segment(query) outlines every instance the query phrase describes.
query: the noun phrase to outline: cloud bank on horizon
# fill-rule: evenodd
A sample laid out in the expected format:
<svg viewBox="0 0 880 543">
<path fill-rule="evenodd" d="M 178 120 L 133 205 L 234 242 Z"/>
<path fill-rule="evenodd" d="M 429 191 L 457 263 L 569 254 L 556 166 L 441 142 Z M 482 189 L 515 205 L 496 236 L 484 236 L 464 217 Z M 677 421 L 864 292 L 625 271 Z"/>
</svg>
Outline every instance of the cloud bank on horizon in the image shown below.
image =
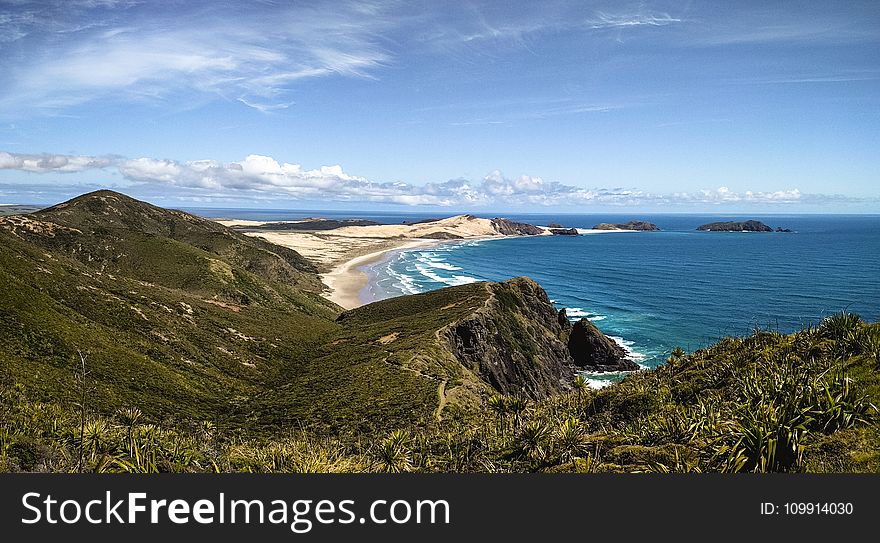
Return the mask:
<svg viewBox="0 0 880 543">
<path fill-rule="evenodd" d="M 656 205 L 680 206 L 691 204 L 768 204 L 783 205 L 840 201 L 860 202 L 860 200 L 839 195 L 803 194 L 798 188 L 771 192 L 753 191 L 735 192 L 726 187 L 688 192 L 656 194 L 634 189 L 612 188 L 581 188 L 526 175 L 514 178 L 507 178 L 497 169 L 477 181 L 458 179 L 421 185 L 393 182 L 380 183 L 346 173 L 339 164 L 305 171 L 299 164 L 281 163 L 268 156 L 249 155 L 244 160 L 226 163 L 210 160 L 179 162 L 169 159 L 80 156 L 42 154 L 32 155 L 0 152 L 0 170 L 15 170 L 39 174 L 62 173 L 70 174 L 98 170 L 118 172 L 129 185 L 138 188 L 160 188 L 167 195 L 170 190 L 182 199 L 206 202 L 236 200 L 280 200 L 291 199 L 299 201 L 363 202 L 459 208 L 544 206 L 551 207 L 602 205 L 617 207 Z"/>
<path fill-rule="evenodd" d="M 679 209 L 757 205 L 789 210 L 879 211 L 880 71 L 880 12 L 871 0 L 842 4 L 648 0 L 640 2 L 549 0 L 545 2 L 470 0 L 448 4 L 391 0 L 244 3 L 224 0 L 157 3 L 140 0 L 0 0 L 0 150 L 0 199 L 72 196 L 102 181 L 142 190 L 162 189 L 166 201 L 219 200 L 357 202 L 418 206 L 571 206 L 620 207 L 672 205 Z M 345 164 L 311 169 L 284 161 L 292 155 L 312 164 Z M 500 171 L 538 174 L 506 177 Z"/>
</svg>

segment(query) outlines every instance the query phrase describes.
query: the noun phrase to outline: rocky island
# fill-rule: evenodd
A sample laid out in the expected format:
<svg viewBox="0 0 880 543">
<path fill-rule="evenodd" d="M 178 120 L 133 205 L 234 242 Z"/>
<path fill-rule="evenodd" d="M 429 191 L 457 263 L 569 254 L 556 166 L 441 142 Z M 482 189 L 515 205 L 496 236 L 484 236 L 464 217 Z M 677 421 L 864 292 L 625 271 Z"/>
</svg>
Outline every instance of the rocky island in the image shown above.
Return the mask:
<svg viewBox="0 0 880 543">
<path fill-rule="evenodd" d="M 639 365 L 628 358 L 628 354 L 622 347 L 606 336 L 588 319 L 582 318 L 573 325 L 568 322 L 563 308 L 560 312 L 560 322 L 564 321 L 563 328 L 567 347 L 574 364 L 580 369 L 595 372 L 635 371 L 640 369 Z"/>
<path fill-rule="evenodd" d="M 654 224 L 646 221 L 635 220 L 625 223 L 614 224 L 610 223 L 601 223 L 593 227 L 594 230 L 620 230 L 643 231 L 660 231 L 660 228 Z"/>
<path fill-rule="evenodd" d="M 757 220 L 749 220 L 745 221 L 737 221 L 715 222 L 702 225 L 697 228 L 698 231 L 723 232 L 774 232 L 773 228 Z M 791 232 L 791 230 L 779 227 L 774 231 L 779 232 Z"/>
</svg>

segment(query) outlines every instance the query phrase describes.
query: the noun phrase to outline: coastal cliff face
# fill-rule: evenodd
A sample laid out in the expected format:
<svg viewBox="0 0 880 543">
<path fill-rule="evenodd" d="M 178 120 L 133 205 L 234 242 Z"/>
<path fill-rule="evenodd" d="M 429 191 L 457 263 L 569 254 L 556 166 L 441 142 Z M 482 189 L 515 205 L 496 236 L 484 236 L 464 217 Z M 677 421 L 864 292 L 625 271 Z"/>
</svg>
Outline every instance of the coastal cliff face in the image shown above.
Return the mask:
<svg viewBox="0 0 880 543">
<path fill-rule="evenodd" d="M 536 226 L 530 224 L 518 222 L 503 218 L 493 218 L 491 221 L 491 225 L 498 234 L 505 235 L 540 235 L 544 234 L 544 230 Z"/>
<path fill-rule="evenodd" d="M 390 366 L 402 368 L 445 387 L 445 405 L 468 409 L 479 407 L 486 396 L 498 393 L 540 399 L 570 390 L 578 371 L 629 371 L 639 369 L 637 365 L 626 359 L 627 353 L 588 321 L 571 324 L 563 310 L 557 311 L 543 289 L 532 279 L 520 277 L 499 283 L 475 283 L 379 301 L 343 313 L 337 320 L 347 331 L 344 336 L 361 347 L 351 356 L 362 356 L 369 350 L 371 357 L 382 357 Z M 333 358 L 345 347 L 336 343 Z"/>
<path fill-rule="evenodd" d="M 588 371 L 599 372 L 634 371 L 639 369 L 639 365 L 628 359 L 626 351 L 622 347 L 606 336 L 593 324 L 588 319 L 582 319 L 575 323 L 571 330 L 567 335 L 567 347 L 574 363 L 577 367 Z"/>
<path fill-rule="evenodd" d="M 478 375 L 501 394 L 523 394 L 532 398 L 542 398 L 570 389 L 575 374 L 572 368 L 572 360 L 567 348 L 560 338 L 564 327 L 544 290 L 529 278 L 517 278 L 506 282 L 486 285 L 489 295 L 484 306 L 465 318 L 445 328 L 441 333 L 450 351 L 461 364 Z"/>
<path fill-rule="evenodd" d="M 555 236 L 576 236 L 580 235 L 576 228 L 550 228 L 550 233 Z"/>
</svg>

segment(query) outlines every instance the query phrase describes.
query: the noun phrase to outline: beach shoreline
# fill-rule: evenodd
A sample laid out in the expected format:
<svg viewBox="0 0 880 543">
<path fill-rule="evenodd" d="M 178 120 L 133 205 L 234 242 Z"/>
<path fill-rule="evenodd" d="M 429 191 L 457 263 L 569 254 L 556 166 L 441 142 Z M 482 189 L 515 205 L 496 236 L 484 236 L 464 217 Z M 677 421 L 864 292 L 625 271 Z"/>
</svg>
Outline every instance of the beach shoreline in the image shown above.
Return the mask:
<svg viewBox="0 0 880 543">
<path fill-rule="evenodd" d="M 421 239 L 416 239 L 364 255 L 357 256 L 338 265 L 326 273 L 320 275 L 321 280 L 327 288 L 321 295 L 347 310 L 367 304 L 361 297 L 361 291 L 369 285 L 369 276 L 362 268 L 381 261 L 392 252 L 409 250 L 434 246 L 441 244 L 445 240 Z"/>
</svg>

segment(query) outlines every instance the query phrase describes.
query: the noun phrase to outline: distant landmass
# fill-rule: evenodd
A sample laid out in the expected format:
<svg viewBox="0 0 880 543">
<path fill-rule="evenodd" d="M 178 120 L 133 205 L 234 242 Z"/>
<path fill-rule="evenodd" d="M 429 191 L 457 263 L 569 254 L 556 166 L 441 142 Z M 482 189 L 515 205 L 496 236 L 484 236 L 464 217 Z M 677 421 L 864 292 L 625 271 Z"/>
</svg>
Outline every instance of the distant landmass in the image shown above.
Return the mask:
<svg viewBox="0 0 880 543">
<path fill-rule="evenodd" d="M 598 230 L 622 230 L 645 231 L 660 231 L 660 228 L 654 224 L 646 221 L 635 220 L 624 223 L 615 224 L 609 223 L 602 223 L 594 226 L 593 229 Z"/>
<path fill-rule="evenodd" d="M 725 232 L 791 232 L 790 229 L 779 227 L 774 229 L 760 221 L 754 220 L 748 220 L 746 221 L 737 221 L 715 222 L 702 225 L 697 228 L 698 231 Z"/>
<path fill-rule="evenodd" d="M 29 205 L 9 204 L 0 204 L 0 216 L 24 214 L 31 213 L 40 209 L 40 206 Z"/>
</svg>

